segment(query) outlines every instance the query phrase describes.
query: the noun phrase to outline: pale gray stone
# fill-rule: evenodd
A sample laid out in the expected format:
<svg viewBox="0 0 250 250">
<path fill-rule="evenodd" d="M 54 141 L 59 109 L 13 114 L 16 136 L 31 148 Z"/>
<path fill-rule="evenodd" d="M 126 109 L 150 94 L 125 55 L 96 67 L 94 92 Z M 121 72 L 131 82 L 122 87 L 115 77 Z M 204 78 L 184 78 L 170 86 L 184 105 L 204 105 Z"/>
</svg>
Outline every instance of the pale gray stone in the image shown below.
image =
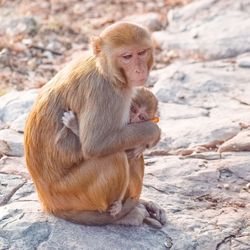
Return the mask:
<svg viewBox="0 0 250 250">
<path fill-rule="evenodd" d="M 248 222 L 250 217 L 248 210 L 250 198 L 250 194 L 245 191 L 239 191 L 248 181 L 250 177 L 249 167 L 249 153 L 235 153 L 233 154 L 226 154 L 225 158 L 212 161 L 205 161 L 201 159 L 179 159 L 175 156 L 165 157 L 152 157 L 145 162 L 155 162 L 146 167 L 143 195 L 145 198 L 157 200 L 166 209 L 168 221 L 167 225 L 164 229 L 172 239 L 175 247 L 172 249 L 192 249 L 195 245 L 197 249 L 215 249 L 219 245 L 223 246 L 223 239 L 232 234 L 232 242 L 236 243 L 237 239 L 241 239 L 242 234 L 237 232 L 236 227 L 240 230 L 249 230 L 250 226 Z M 189 237 L 188 241 L 184 241 L 182 236 L 178 241 L 177 228 Z M 226 184 L 238 186 L 238 190 L 221 188 L 219 184 Z M 243 249 L 249 243 L 244 239 L 243 243 L 239 244 Z M 240 193 L 247 194 L 241 198 Z M 242 174 L 246 175 L 243 178 Z M 247 239 L 250 239 L 248 234 Z"/>
<path fill-rule="evenodd" d="M 237 135 L 232 138 L 228 140 L 219 147 L 219 152 L 231 152 L 246 151 L 250 151 L 250 129 L 245 129 L 247 130 L 240 131 Z"/>
<path fill-rule="evenodd" d="M 5 204 L 8 203 L 11 198 L 16 191 L 17 190 L 23 185 L 24 185 L 25 181 L 22 177 L 16 175 L 12 175 L 4 174 L 0 173 L 0 206 Z M 1 222 L 1 217 L 0 220 Z"/>
<path fill-rule="evenodd" d="M 239 60 L 238 61 L 239 67 L 241 67 L 250 68 L 250 58 L 243 58 Z"/>
<path fill-rule="evenodd" d="M 14 202 L 3 207 L 0 207 L 0 214 L 5 215 L 0 222 L 1 231 L 0 232 L 0 244 L 2 238 L 7 240 L 3 242 L 11 249 L 89 249 L 140 249 L 166 249 L 164 243 L 171 240 L 166 233 L 147 227 L 149 226 L 139 227 L 109 226 L 97 227 L 85 226 L 73 224 L 47 215 L 40 210 L 38 202 L 32 201 L 20 201 L 18 202 Z M 18 203 L 18 210 L 16 208 Z"/>
<path fill-rule="evenodd" d="M 23 145 L 23 136 L 22 134 L 10 129 L 2 129 L 4 130 L 0 130 L 0 153 L 11 156 L 23 156 L 24 152 Z"/>
<path fill-rule="evenodd" d="M 12 174 L 20 176 L 25 178 L 26 179 L 30 179 L 30 176 L 26 167 L 24 167 L 25 165 L 25 161 L 24 157 L 2 156 L 0 160 L 0 172 L 7 174 Z"/>
<path fill-rule="evenodd" d="M 24 113 L 26 114 L 21 115 L 15 120 L 11 123 L 10 129 L 12 129 L 18 132 L 22 133 L 24 132 L 25 122 L 28 115 L 28 113 Z"/>
<path fill-rule="evenodd" d="M 237 245 L 238 249 L 244 249 L 249 239 L 249 227 L 248 223 L 249 215 L 247 205 L 250 201 L 250 194 L 245 191 L 237 191 L 221 188 L 219 184 L 226 184 L 242 187 L 250 181 L 250 173 L 248 168 L 249 154 L 240 153 L 226 154 L 222 160 L 206 161 L 199 159 L 181 159 L 176 156 L 164 157 L 152 157 L 146 161 L 146 165 L 153 163 L 146 167 L 143 194 L 143 199 L 155 200 L 166 209 L 168 222 L 166 226 L 161 230 L 152 229 L 148 226 L 138 227 L 110 226 L 96 227 L 76 225 L 56 218 L 41 211 L 37 198 L 31 198 L 33 187 L 30 183 L 25 183 L 23 179 L 14 176 L 10 178 L 17 178 L 18 183 L 14 184 L 14 188 L 18 185 L 22 185 L 12 197 L 7 205 L 0 207 L 0 239 L 1 245 L 9 249 L 98 249 L 163 249 L 167 246 L 171 246 L 171 249 L 195 249 L 204 250 L 216 249 L 217 245 L 224 246 L 223 240 L 232 234 L 232 244 Z M 247 196 L 238 196 L 241 192 Z M 12 179 L 7 179 L 8 184 Z"/>
<path fill-rule="evenodd" d="M 246 53 L 246 54 L 241 55 L 237 57 L 237 63 L 239 67 L 248 68 L 250 68 L 250 53 Z"/>
<path fill-rule="evenodd" d="M 163 120 L 167 120 L 171 119 L 175 120 L 184 119 L 196 118 L 197 117 L 204 116 L 204 117 L 208 116 L 209 112 L 207 109 L 197 108 L 187 105 L 171 103 L 164 103 L 160 102 L 159 105 L 160 114 L 160 118 Z"/>
<path fill-rule="evenodd" d="M 214 59 L 230 58 L 246 52 L 250 52 L 250 28 L 249 5 L 249 1 L 241 1 L 242 5 L 237 4 L 231 0 L 222 2 L 224 1 L 204 0 L 206 1 L 195 1 L 181 10 L 180 11 L 176 10 L 171 13 L 170 24 L 165 31 L 154 32 L 154 37 L 158 45 L 165 50 L 176 50 L 187 56 L 194 54 L 199 55 L 204 58 L 209 60 Z M 210 7 L 212 4 L 213 8 Z"/>
<path fill-rule="evenodd" d="M 134 22 L 147 27 L 149 30 L 153 31 L 157 31 L 162 29 L 163 27 L 163 25 L 160 14 L 152 12 L 151 12 L 144 14 L 140 15 L 136 15 L 128 16 L 123 19 L 125 21 Z"/>
<path fill-rule="evenodd" d="M 250 123 L 250 108 L 244 104 L 248 102 L 250 91 L 248 85 L 249 74 L 248 69 L 239 68 L 233 69 L 231 63 L 223 61 L 220 62 L 198 63 L 186 64 L 188 63 L 175 63 L 162 70 L 156 71 L 153 76 L 158 79 L 153 88 L 153 91 L 159 100 L 160 122 L 160 126 L 162 130 L 162 139 L 156 148 L 162 150 L 169 150 L 175 148 L 184 148 L 217 140 L 224 142 L 237 134 L 241 129 L 239 122 Z"/>
<path fill-rule="evenodd" d="M 10 125 L 13 121 L 20 117 L 20 115 L 27 114 L 30 110 L 34 102 L 38 92 L 38 90 L 34 89 L 31 90 L 18 92 L 11 92 L 5 95 L 0 98 L 0 120 Z"/>
<path fill-rule="evenodd" d="M 9 36 L 16 36 L 22 34 L 27 34 L 33 36 L 37 33 L 39 27 L 37 22 L 35 18 L 26 16 L 27 17 L 20 17 L 13 19 L 3 19 L 3 21 L 0 25 L 0 29 L 5 31 Z"/>
</svg>

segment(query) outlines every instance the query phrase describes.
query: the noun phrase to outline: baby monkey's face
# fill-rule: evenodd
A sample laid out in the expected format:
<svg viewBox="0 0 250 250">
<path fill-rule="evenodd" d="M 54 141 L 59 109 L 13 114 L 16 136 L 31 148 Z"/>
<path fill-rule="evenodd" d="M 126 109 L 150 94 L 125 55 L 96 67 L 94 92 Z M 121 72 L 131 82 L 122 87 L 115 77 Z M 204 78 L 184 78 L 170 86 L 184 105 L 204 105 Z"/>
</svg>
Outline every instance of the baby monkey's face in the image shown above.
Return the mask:
<svg viewBox="0 0 250 250">
<path fill-rule="evenodd" d="M 138 122 L 145 121 L 149 120 L 153 118 L 154 117 L 146 112 L 146 107 L 142 106 L 142 105 L 140 106 L 134 103 L 131 105 L 130 112 L 130 123 L 136 123 Z"/>
</svg>

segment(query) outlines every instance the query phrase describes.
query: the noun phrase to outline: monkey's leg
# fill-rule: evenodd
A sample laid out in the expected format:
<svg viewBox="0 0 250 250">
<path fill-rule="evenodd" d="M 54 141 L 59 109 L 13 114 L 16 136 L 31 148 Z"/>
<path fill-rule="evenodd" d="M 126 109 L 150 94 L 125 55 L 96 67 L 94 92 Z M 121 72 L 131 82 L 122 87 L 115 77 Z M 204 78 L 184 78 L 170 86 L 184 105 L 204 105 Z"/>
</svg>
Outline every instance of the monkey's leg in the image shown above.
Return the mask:
<svg viewBox="0 0 250 250">
<path fill-rule="evenodd" d="M 74 168 L 62 179 L 52 185 L 50 192 L 53 198 L 54 208 L 50 210 L 57 210 L 98 211 L 102 212 L 106 211 L 113 202 L 120 199 L 121 194 L 126 192 L 129 179 L 129 167 L 126 155 L 125 153 L 119 153 L 101 158 L 96 158 L 85 161 L 78 166 Z M 48 204 L 46 205 L 50 206 L 53 204 Z"/>
<path fill-rule="evenodd" d="M 54 215 L 60 218 L 79 224 L 94 225 L 116 224 L 118 224 L 115 222 L 119 220 L 122 218 L 132 211 L 138 203 L 136 200 L 128 199 L 127 199 L 123 205 L 121 210 L 119 214 L 118 213 L 115 217 L 111 216 L 108 212 L 99 213 L 101 212 L 91 211 L 60 211 L 54 212 Z"/>
<path fill-rule="evenodd" d="M 128 187 L 126 191 L 126 195 L 122 194 L 121 199 L 114 202 L 111 206 L 109 210 L 111 215 L 113 216 L 120 211 L 122 205 L 122 201 L 121 203 L 123 197 L 128 198 L 132 198 L 138 200 L 139 200 L 140 195 L 142 190 L 144 171 L 144 159 L 142 155 L 140 158 L 134 158 L 129 160 L 129 167 L 130 171 L 129 172 L 129 182 Z"/>
<path fill-rule="evenodd" d="M 109 211 L 112 216 L 116 216 L 116 214 L 117 214 L 121 211 L 122 205 L 122 203 L 123 199 L 124 199 L 127 192 L 129 185 L 130 180 L 131 182 L 132 176 L 130 175 L 133 175 L 133 171 L 131 171 L 131 166 L 129 161 L 128 170 L 129 168 L 129 173 L 127 181 L 126 188 L 122 189 L 122 192 L 121 192 L 119 197 L 118 200 L 114 201 L 109 209 Z M 130 195 L 128 196 L 126 196 L 126 198 L 137 198 L 135 197 L 134 197 Z M 139 199 L 135 199 L 137 200 Z"/>
<path fill-rule="evenodd" d="M 144 170 L 144 159 L 142 155 L 138 160 L 137 158 L 131 159 L 129 161 L 129 167 L 130 171 L 129 184 L 125 198 L 131 197 L 132 198 L 139 200 L 141 193 L 143 184 Z"/>
<path fill-rule="evenodd" d="M 163 226 L 155 219 L 151 218 L 144 205 L 140 204 L 136 201 L 131 199 L 127 199 L 123 205 L 120 213 L 115 216 L 111 216 L 107 211 L 102 213 L 93 211 L 57 211 L 54 215 L 58 217 L 78 224 L 94 225 L 117 224 L 131 226 L 139 226 L 143 224 L 143 222 L 158 229 Z"/>
<path fill-rule="evenodd" d="M 139 200 L 142 189 L 144 173 L 144 159 L 142 155 L 139 159 L 131 159 L 129 160 L 130 170 L 130 180 L 128 189 L 125 197 L 131 197 L 137 200 Z M 148 202 L 143 200 L 138 201 L 144 206 L 148 213 L 144 220 L 145 223 L 150 225 L 156 228 L 161 228 L 166 222 L 166 220 L 165 211 L 162 209 L 156 204 L 152 202 Z"/>
</svg>

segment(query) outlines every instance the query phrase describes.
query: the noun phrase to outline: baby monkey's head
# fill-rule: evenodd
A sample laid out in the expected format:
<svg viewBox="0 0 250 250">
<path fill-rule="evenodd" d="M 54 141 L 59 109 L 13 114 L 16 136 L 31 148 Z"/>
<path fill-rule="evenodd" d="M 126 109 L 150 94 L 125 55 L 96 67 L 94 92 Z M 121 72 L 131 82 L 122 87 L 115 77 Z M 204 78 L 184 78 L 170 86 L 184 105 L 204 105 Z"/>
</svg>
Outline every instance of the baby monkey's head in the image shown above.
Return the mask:
<svg viewBox="0 0 250 250">
<path fill-rule="evenodd" d="M 130 114 L 130 123 L 134 123 L 144 121 L 151 120 L 155 118 L 156 115 L 157 117 L 158 111 L 158 101 L 154 94 L 148 89 L 144 87 L 137 87 L 136 90 L 134 97 L 133 96 L 131 105 Z"/>
</svg>

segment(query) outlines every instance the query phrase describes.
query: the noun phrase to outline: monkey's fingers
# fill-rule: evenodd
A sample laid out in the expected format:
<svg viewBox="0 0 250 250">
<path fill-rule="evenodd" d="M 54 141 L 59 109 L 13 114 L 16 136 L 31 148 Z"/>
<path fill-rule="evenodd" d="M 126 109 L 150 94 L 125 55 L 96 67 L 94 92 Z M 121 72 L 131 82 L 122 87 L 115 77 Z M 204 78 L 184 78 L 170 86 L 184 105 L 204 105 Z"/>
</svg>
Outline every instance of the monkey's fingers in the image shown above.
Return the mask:
<svg viewBox="0 0 250 250">
<path fill-rule="evenodd" d="M 61 119 L 62 123 L 66 126 L 68 120 L 66 120 L 68 119 L 63 116 Z"/>
<path fill-rule="evenodd" d="M 70 119 L 69 116 L 68 112 L 64 112 L 62 118 L 63 123 L 64 122 L 69 120 Z"/>
<path fill-rule="evenodd" d="M 126 154 L 128 159 L 132 159 L 136 158 L 135 150 L 133 149 L 134 150 L 130 150 L 126 151 Z"/>
<path fill-rule="evenodd" d="M 63 124 L 67 127 L 70 128 L 74 127 L 74 123 L 76 122 L 75 119 L 76 119 L 74 113 L 71 111 L 67 111 L 63 113 L 62 120 Z"/>
<path fill-rule="evenodd" d="M 139 158 L 141 156 L 145 149 L 144 147 L 139 147 L 135 149 L 134 152 L 135 158 Z"/>
<path fill-rule="evenodd" d="M 75 119 L 75 114 L 71 111 L 66 111 L 63 113 L 63 117 L 70 120 L 71 119 Z"/>
<path fill-rule="evenodd" d="M 160 207 L 160 206 L 155 203 L 151 201 L 150 201 L 146 203 L 145 206 L 151 217 L 155 219 L 161 223 L 163 225 L 167 224 L 166 223 L 166 215 L 165 210 Z"/>
<path fill-rule="evenodd" d="M 61 120 L 62 120 L 62 122 L 65 126 L 69 128 L 70 126 L 70 120 L 66 117 L 63 116 Z"/>
</svg>

